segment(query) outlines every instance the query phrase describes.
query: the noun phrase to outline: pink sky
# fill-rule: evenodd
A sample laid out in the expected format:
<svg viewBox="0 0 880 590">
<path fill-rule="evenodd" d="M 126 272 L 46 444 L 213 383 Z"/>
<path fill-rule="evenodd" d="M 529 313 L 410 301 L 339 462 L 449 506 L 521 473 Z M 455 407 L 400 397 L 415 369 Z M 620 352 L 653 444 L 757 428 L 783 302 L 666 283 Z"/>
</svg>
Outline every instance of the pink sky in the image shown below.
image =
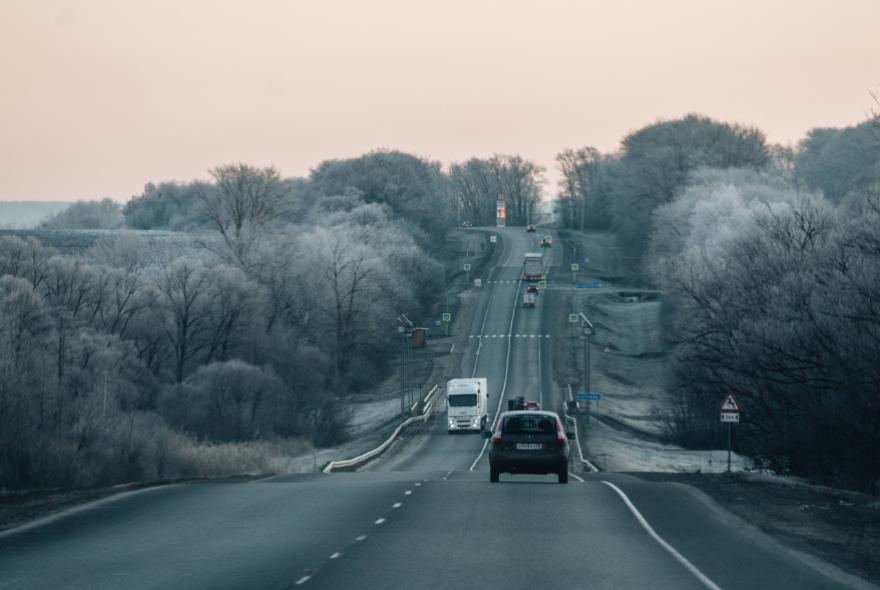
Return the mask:
<svg viewBox="0 0 880 590">
<path fill-rule="evenodd" d="M 399 149 L 445 162 L 516 152 L 549 168 L 560 149 L 588 145 L 612 152 L 626 133 L 655 121 L 697 112 L 719 119 L 759 126 L 772 142 L 795 143 L 812 127 L 855 125 L 873 106 L 869 93 L 880 88 L 880 3 L 876 0 L 543 0 L 323 0 L 4 0 L 0 9 L 0 200 L 69 200 L 109 196 L 122 201 L 140 192 L 147 181 L 204 179 L 210 166 L 234 161 L 277 166 L 285 176 L 305 175 L 323 159 L 351 157 L 378 147 Z"/>
</svg>

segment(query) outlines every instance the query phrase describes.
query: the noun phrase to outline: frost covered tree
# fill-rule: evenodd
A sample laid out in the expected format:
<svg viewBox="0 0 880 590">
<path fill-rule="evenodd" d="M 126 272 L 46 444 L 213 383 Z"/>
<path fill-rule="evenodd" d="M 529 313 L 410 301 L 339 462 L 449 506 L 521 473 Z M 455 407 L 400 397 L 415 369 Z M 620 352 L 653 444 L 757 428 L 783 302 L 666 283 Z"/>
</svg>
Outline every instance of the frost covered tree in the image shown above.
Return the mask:
<svg viewBox="0 0 880 590">
<path fill-rule="evenodd" d="M 858 125 L 841 129 L 835 128 L 819 128 L 810 130 L 806 138 L 799 144 L 794 163 L 795 178 L 814 190 L 821 190 L 826 197 L 835 202 L 839 202 L 852 191 L 863 191 L 875 183 L 880 182 L 880 128 L 871 121 L 866 121 Z"/>
<path fill-rule="evenodd" d="M 49 229 L 113 229 L 121 227 L 124 221 L 121 206 L 110 198 L 105 198 L 99 201 L 78 201 L 52 216 L 40 224 L 41 227 Z"/>
<path fill-rule="evenodd" d="M 232 260 L 239 263 L 245 263 L 250 245 L 259 231 L 278 219 L 282 215 L 285 203 L 285 192 L 280 175 L 275 168 L 257 168 L 243 164 L 229 164 L 216 167 L 209 172 L 215 181 L 216 187 L 206 187 L 197 193 L 199 210 L 213 229 L 219 233 Z"/>
<path fill-rule="evenodd" d="M 880 443 L 874 424 L 880 417 L 880 373 L 874 360 L 880 352 L 877 302 L 880 291 L 880 215 L 878 190 L 853 195 L 844 208 L 835 208 L 819 195 L 798 190 L 783 176 L 751 171 L 699 171 L 677 199 L 657 210 L 652 246 L 655 281 L 672 296 L 676 317 L 678 390 L 682 397 L 673 415 L 672 429 L 681 443 L 711 446 L 717 429 L 717 403 L 722 392 L 734 391 L 749 419 L 740 426 L 740 448 L 778 468 L 863 488 L 880 475 L 880 465 L 870 449 Z"/>
<path fill-rule="evenodd" d="M 542 167 L 517 155 L 496 155 L 488 159 L 471 159 L 463 163 L 451 165 L 449 175 L 454 198 L 460 203 L 463 219 L 482 225 L 494 225 L 496 215 L 495 207 L 498 193 L 504 193 L 506 200 L 507 223 L 524 225 L 533 219 L 536 206 L 539 200 L 544 171 Z"/>
<path fill-rule="evenodd" d="M 579 149 L 567 149 L 557 154 L 556 161 L 562 175 L 559 188 L 559 198 L 563 220 L 567 227 L 575 227 L 582 231 L 589 222 L 588 210 L 598 214 L 599 209 L 593 201 L 595 193 L 594 187 L 603 157 L 595 148 L 587 146 Z"/>
</svg>

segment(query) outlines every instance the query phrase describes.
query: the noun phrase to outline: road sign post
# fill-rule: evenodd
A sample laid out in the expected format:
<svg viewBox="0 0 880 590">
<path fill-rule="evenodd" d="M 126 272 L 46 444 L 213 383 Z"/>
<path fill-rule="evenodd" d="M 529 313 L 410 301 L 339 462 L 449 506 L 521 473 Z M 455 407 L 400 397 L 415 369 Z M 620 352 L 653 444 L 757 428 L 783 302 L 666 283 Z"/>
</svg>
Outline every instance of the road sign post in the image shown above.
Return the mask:
<svg viewBox="0 0 880 590">
<path fill-rule="evenodd" d="M 442 321 L 444 325 L 445 331 L 445 335 L 449 337 L 449 325 L 451 321 L 451 313 L 445 311 L 442 315 Z"/>
<path fill-rule="evenodd" d="M 727 423 L 727 473 L 731 473 L 731 434 L 732 424 L 740 422 L 740 409 L 732 393 L 728 393 L 721 405 L 720 414 L 721 423 Z"/>
<path fill-rule="evenodd" d="M 579 267 L 578 263 L 572 263 L 570 266 L 570 270 L 572 274 L 572 283 L 576 283 L 577 275 L 578 269 L 579 271 Z"/>
</svg>

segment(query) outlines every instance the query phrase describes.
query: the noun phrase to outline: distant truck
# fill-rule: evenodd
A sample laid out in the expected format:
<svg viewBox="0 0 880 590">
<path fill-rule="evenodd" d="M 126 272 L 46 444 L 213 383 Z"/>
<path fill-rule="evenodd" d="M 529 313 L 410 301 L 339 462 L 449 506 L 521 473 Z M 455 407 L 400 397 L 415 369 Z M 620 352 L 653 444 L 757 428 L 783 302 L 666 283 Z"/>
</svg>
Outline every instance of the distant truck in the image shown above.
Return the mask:
<svg viewBox="0 0 880 590">
<path fill-rule="evenodd" d="M 523 273 L 522 277 L 524 281 L 541 281 L 545 278 L 543 266 L 543 255 L 540 253 L 525 253 L 524 258 Z"/>
<path fill-rule="evenodd" d="M 486 378 L 460 378 L 448 381 L 446 386 L 447 396 L 447 412 L 448 430 L 450 434 L 461 431 L 474 431 L 481 432 L 485 429 L 488 419 L 488 387 Z"/>
</svg>

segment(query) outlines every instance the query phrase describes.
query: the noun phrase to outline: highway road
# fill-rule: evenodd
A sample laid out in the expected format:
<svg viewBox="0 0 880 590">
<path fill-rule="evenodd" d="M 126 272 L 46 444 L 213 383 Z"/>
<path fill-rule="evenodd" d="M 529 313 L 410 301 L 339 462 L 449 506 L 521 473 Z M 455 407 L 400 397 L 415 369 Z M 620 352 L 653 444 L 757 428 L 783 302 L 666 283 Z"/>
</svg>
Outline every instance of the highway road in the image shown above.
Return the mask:
<svg viewBox="0 0 880 590">
<path fill-rule="evenodd" d="M 623 474 L 572 472 L 579 477 L 561 486 L 554 476 L 501 476 L 501 483 L 490 484 L 483 440 L 476 435 L 448 435 L 442 410 L 415 443 L 359 472 L 274 477 L 256 481 L 179 484 L 122 494 L 0 535 L 0 588 L 405 588 L 652 588 L 665 589 L 845 588 L 857 583 L 826 565 L 787 550 L 722 511 L 687 486 L 643 481 Z M 488 377 L 492 413 L 517 394 L 542 401 L 546 409 L 562 409 L 550 377 L 553 298 L 541 296 L 537 309 L 521 309 L 519 277 L 523 252 L 537 250 L 538 237 L 517 227 L 498 230 L 503 239 L 498 265 L 488 272 L 468 337 L 460 375 Z M 544 252 L 553 261 L 562 259 L 559 247 Z"/>
</svg>

